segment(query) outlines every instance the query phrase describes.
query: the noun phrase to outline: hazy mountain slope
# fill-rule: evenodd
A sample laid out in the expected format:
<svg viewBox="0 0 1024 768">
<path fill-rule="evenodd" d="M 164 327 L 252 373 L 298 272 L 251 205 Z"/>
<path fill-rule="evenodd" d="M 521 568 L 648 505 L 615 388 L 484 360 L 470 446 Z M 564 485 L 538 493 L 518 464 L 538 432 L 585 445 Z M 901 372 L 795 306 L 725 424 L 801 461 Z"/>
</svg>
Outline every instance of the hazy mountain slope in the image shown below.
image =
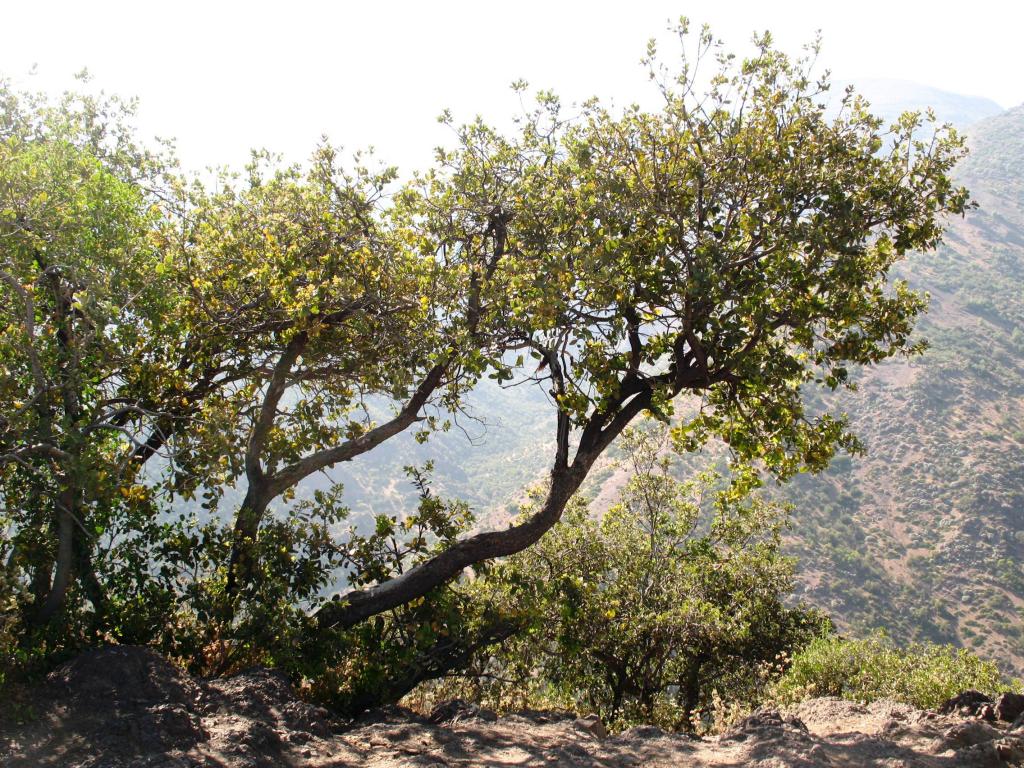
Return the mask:
<svg viewBox="0 0 1024 768">
<path fill-rule="evenodd" d="M 1024 107 L 981 122 L 969 132 L 973 156 L 959 168 L 959 178 L 970 187 L 982 208 L 951 224 L 946 244 L 936 253 L 912 258 L 899 271 L 913 286 L 932 293 L 931 311 L 918 327 L 932 349 L 911 363 L 891 363 L 862 375 L 860 391 L 842 399 L 870 452 L 866 459 L 841 460 L 822 478 L 800 478 L 784 494 L 799 505 L 799 520 L 792 547 L 802 558 L 806 596 L 829 610 L 844 623 L 860 627 L 886 626 L 903 639 L 924 637 L 961 642 L 1005 661 L 1019 674 L 1024 668 L 1024 396 Z"/>
<path fill-rule="evenodd" d="M 846 86 L 852 84 L 871 104 L 872 112 L 890 121 L 906 110 L 923 110 L 931 106 L 940 121 L 951 123 L 959 128 L 964 128 L 980 120 L 1000 114 L 1004 110 L 998 103 L 986 98 L 959 94 L 909 81 L 883 78 L 862 78 L 851 81 L 836 81 L 832 87 L 832 94 L 841 94 Z"/>
<path fill-rule="evenodd" d="M 400 435 L 354 461 L 337 466 L 328 473 L 331 480 L 344 484 L 346 501 L 356 517 L 380 513 L 395 514 L 415 503 L 415 492 L 402 470 L 409 465 L 423 466 L 428 460 L 434 463 L 434 490 L 443 495 L 464 500 L 483 517 L 513 513 L 525 488 L 542 480 L 553 452 L 555 411 L 544 392 L 538 387 L 528 386 L 505 389 L 487 379 L 467 397 L 466 412 L 448 432 L 435 433 L 425 444 L 417 444 L 411 432 Z M 320 477 L 302 485 L 300 496 L 315 487 L 329 484 L 326 477 Z"/>
</svg>

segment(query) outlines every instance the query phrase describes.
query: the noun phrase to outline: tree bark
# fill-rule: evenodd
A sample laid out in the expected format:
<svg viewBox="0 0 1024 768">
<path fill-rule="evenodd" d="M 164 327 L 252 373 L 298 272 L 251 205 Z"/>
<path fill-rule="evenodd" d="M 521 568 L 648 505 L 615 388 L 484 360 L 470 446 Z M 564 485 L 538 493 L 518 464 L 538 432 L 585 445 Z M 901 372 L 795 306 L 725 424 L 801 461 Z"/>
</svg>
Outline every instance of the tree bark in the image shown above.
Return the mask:
<svg viewBox="0 0 1024 768">
<path fill-rule="evenodd" d="M 73 543 L 74 527 L 72 494 L 66 490 L 60 497 L 61 503 L 57 513 L 57 526 L 58 544 L 53 579 L 47 596 L 34 617 L 34 623 L 41 625 L 48 623 L 62 607 L 73 576 Z"/>
<path fill-rule="evenodd" d="M 95 617 L 94 621 L 98 624 L 102 623 L 107 613 L 107 600 L 105 591 L 96 574 L 92 559 L 93 549 L 93 540 L 82 531 L 76 527 L 73 537 L 74 563 L 75 572 L 85 595 L 93 606 Z"/>
<path fill-rule="evenodd" d="M 684 717 L 688 728 L 692 728 L 692 718 L 697 709 L 700 699 L 700 671 L 704 661 L 703 655 L 698 654 L 692 658 L 687 669 L 681 692 L 682 693 Z"/>
<path fill-rule="evenodd" d="M 62 489 L 57 498 L 57 527 L 58 543 L 53 580 L 50 591 L 39 610 L 35 620 L 39 624 L 45 624 L 62 608 L 74 574 L 74 530 L 80 492 L 75 484 L 76 474 L 73 470 L 80 453 L 81 435 L 80 378 L 79 357 L 72 304 L 74 288 L 63 281 L 59 271 L 45 271 L 54 299 L 54 322 L 59 351 L 59 384 L 63 406 L 64 459 Z M 50 432 L 51 426 L 47 422 L 46 429 Z"/>
</svg>

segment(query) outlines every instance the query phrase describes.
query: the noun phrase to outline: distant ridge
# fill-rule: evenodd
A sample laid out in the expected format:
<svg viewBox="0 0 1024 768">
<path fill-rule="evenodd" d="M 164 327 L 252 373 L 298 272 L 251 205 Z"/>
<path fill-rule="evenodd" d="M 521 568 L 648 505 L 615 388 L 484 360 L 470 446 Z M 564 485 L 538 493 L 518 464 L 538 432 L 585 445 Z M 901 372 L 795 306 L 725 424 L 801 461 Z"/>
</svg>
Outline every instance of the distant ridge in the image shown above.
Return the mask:
<svg viewBox="0 0 1024 768">
<path fill-rule="evenodd" d="M 850 80 L 837 80 L 833 82 L 832 91 L 839 98 L 847 85 L 851 85 L 870 102 L 874 113 L 888 120 L 892 120 L 908 109 L 924 109 L 931 106 L 941 122 L 949 122 L 958 128 L 964 128 L 981 120 L 1000 114 L 1005 111 L 1001 105 L 988 98 L 960 94 L 906 80 L 877 78 L 858 78 Z"/>
<path fill-rule="evenodd" d="M 958 170 L 968 182 L 975 180 L 975 187 L 990 189 L 1003 198 L 999 203 L 1019 210 L 1024 203 L 1024 124 L 1024 105 L 1019 105 L 973 127 L 967 132 L 971 153 L 961 164 Z M 1017 237 L 1021 236 L 1020 226 L 1024 226 L 1024 220 L 1018 220 Z"/>
</svg>

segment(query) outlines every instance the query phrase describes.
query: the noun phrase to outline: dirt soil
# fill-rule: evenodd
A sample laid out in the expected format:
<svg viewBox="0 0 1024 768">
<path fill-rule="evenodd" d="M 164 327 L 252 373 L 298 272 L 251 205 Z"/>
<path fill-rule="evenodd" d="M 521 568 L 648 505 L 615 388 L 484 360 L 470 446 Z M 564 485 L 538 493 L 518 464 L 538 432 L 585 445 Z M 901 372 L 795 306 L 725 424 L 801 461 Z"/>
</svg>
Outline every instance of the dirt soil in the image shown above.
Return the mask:
<svg viewBox="0 0 1024 768">
<path fill-rule="evenodd" d="M 199 681 L 191 678 L 148 649 L 119 646 L 89 652 L 56 670 L 29 698 L 15 707 L 0 705 L 0 765 L 11 768 L 123 768 L 129 766 L 155 768 L 372 767 L 425 766 L 751 766 L 765 768 L 836 766 L 891 768 L 971 767 L 1024 765 L 1024 722 L 997 724 L 958 715 L 940 715 L 887 701 L 864 706 L 836 699 L 812 699 L 787 712 L 761 711 L 747 718 L 721 737 L 699 740 L 642 726 L 608 738 L 599 722 L 563 713 L 527 712 L 502 717 L 456 702 L 439 708 L 431 720 L 398 708 L 371 714 L 352 724 L 336 720 L 325 710 L 299 700 L 283 677 L 267 669 L 254 669 L 226 679 Z"/>
</svg>

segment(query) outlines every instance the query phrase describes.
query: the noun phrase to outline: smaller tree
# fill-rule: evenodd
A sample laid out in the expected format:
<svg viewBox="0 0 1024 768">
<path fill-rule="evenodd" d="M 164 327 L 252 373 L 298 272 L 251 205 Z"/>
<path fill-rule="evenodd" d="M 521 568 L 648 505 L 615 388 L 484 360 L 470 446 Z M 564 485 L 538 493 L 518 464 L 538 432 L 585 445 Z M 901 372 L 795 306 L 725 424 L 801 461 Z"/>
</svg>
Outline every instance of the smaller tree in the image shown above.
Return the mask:
<svg viewBox="0 0 1024 768">
<path fill-rule="evenodd" d="M 0 79 L 0 478 L 0 549 L 7 581 L 16 586 L 25 626 L 72 636 L 76 616 L 105 631 L 99 620 L 114 609 L 102 579 L 103 543 L 132 529 L 151 512 L 150 491 L 142 485 L 145 463 L 165 447 L 179 424 L 174 420 L 182 405 L 193 402 L 220 385 L 219 372 L 198 373 L 182 349 L 184 333 L 175 320 L 181 297 L 167 280 L 152 235 L 167 217 L 160 190 L 167 180 L 167 160 L 136 145 L 130 125 L 132 105 L 114 98 L 67 95 L 57 104 L 15 91 Z"/>
<path fill-rule="evenodd" d="M 654 722 L 674 728 L 688 728 L 698 711 L 709 706 L 714 691 L 735 698 L 755 695 L 760 666 L 774 664 L 780 655 L 802 645 L 827 628 L 828 620 L 813 611 L 783 606 L 782 599 L 793 587 L 794 560 L 780 554 L 781 535 L 790 511 L 750 494 L 758 482 L 751 469 L 735 466 L 728 480 L 711 472 L 685 483 L 673 478 L 671 461 L 663 452 L 665 433 L 626 431 L 624 446 L 632 474 L 617 503 L 598 520 L 579 499 L 571 505 L 564 518 L 539 545 L 493 568 L 480 587 L 514 611 L 530 617 L 529 629 L 482 663 L 477 671 L 484 677 L 512 678 L 566 707 L 595 710 L 610 723 Z"/>
</svg>

